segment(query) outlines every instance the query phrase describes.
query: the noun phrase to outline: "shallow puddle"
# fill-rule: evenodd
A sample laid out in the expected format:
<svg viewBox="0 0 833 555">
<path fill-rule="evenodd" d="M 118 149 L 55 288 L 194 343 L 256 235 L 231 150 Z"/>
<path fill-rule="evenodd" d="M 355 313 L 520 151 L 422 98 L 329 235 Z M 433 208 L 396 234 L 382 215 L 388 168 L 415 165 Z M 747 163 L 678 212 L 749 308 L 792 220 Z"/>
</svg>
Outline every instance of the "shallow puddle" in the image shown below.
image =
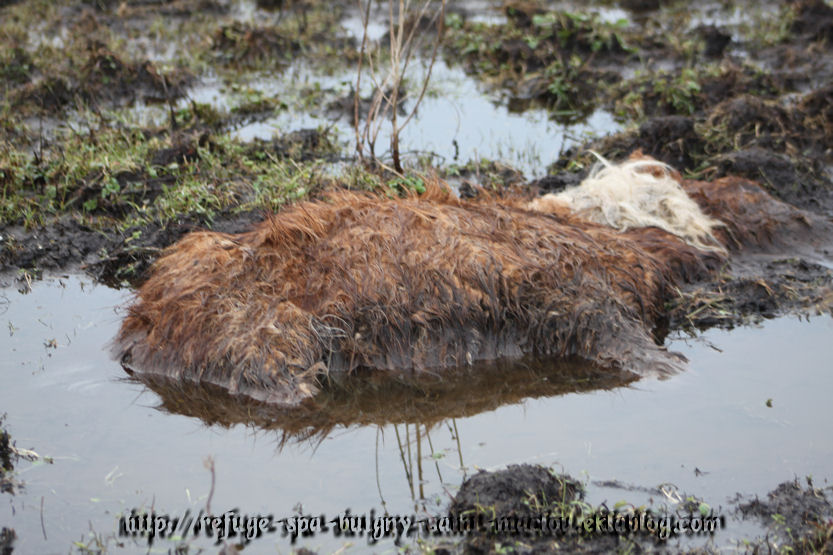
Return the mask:
<svg viewBox="0 0 833 555">
<path fill-rule="evenodd" d="M 411 121 L 404 127 L 400 135 L 401 149 L 408 160 L 429 159 L 437 166 L 455 163 L 462 165 L 470 161 L 488 160 L 501 162 L 522 172 L 530 179 L 546 174 L 546 166 L 568 148 L 579 145 L 592 137 L 614 133 L 622 129 L 611 112 L 599 109 L 580 122 L 566 124 L 553 120 L 546 108 L 527 108 L 521 113 L 512 111 L 496 94 L 489 94 L 460 68 L 451 67 L 439 59 L 433 67 L 429 90 Z M 355 132 L 347 112 L 327 105 L 340 101 L 355 85 L 354 70 L 332 74 L 315 70 L 307 64 L 292 64 L 280 75 L 251 75 L 245 84 L 228 87 L 215 77 L 207 76 L 178 103 L 181 108 L 187 108 L 192 101 L 207 104 L 222 112 L 227 112 L 252 96 L 277 99 L 287 104 L 283 108 L 236 127 L 230 131 L 231 136 L 244 142 L 281 135 L 308 128 L 332 128 L 338 140 L 349 152 L 355 143 Z M 160 125 L 170 117 L 165 106 L 137 103 L 124 111 L 128 120 L 142 126 Z M 390 147 L 390 123 L 383 121 L 376 143 L 376 153 L 384 158 Z M 418 84 L 425 67 L 414 67 L 410 75 Z M 404 105 L 409 114 L 415 102 L 409 98 Z M 362 97 L 370 97 L 372 89 L 362 91 Z M 370 81 L 366 75 L 361 89 Z"/>
<path fill-rule="evenodd" d="M 459 387 L 459 404 L 436 392 L 436 383 L 396 389 L 396 401 L 380 384 L 364 383 L 352 413 L 348 400 L 332 400 L 345 417 L 331 427 L 270 421 L 262 415 L 249 425 L 231 410 L 194 409 L 203 419 L 162 410 L 158 395 L 129 380 L 104 349 L 120 323 L 119 310 L 130 294 L 91 284 L 87 278 L 72 276 L 35 283 L 27 296 L 10 286 L 0 292 L 0 320 L 3 324 L 0 381 L 6 425 L 18 447 L 32 449 L 55 460 L 53 464 L 18 462 L 18 472 L 26 490 L 0 504 L 0 521 L 17 530 L 19 552 L 65 552 L 75 543 L 127 541 L 127 551 L 146 552 L 144 539 L 117 538 L 119 517 L 137 509 L 178 516 L 210 507 L 216 515 L 236 508 L 246 515 L 273 515 L 278 519 L 299 514 L 325 515 L 328 520 L 345 513 L 439 514 L 444 511 L 465 474 L 522 462 L 552 465 L 588 483 L 589 502 L 668 503 L 622 486 L 654 487 L 671 482 L 681 493 L 699 496 L 727 518 L 727 528 L 716 538 L 720 546 L 758 531 L 751 523 L 736 522 L 726 507 L 735 493 L 762 495 L 782 481 L 809 475 L 822 487 L 833 477 L 830 472 L 833 375 L 829 371 L 833 320 L 783 318 L 732 331 L 709 331 L 698 339 L 672 341 L 670 347 L 691 359 L 689 371 L 662 381 L 642 381 L 614 389 L 598 389 L 580 376 L 556 386 L 549 382 L 583 371 L 575 365 L 544 369 L 523 365 L 502 369 L 505 379 L 486 378 L 475 386 Z M 336 538 L 331 530 L 297 542 L 328 553 L 350 542 L 357 553 L 366 550 L 366 538 Z M 258 550 L 291 549 L 279 530 L 256 540 Z M 394 406 L 419 405 L 429 408 L 411 415 L 385 409 Z M 209 457 L 214 462 L 214 491 L 206 464 Z M 165 550 L 175 545 L 158 538 L 155 547 Z M 192 544 L 210 546 L 203 537 Z"/>
</svg>

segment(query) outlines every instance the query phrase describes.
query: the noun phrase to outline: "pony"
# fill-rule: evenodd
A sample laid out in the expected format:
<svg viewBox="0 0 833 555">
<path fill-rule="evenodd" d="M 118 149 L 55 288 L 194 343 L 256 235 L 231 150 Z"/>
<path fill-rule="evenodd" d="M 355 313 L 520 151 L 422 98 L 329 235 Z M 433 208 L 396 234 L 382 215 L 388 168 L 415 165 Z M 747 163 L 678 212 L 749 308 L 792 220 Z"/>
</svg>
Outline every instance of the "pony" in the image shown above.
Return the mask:
<svg viewBox="0 0 833 555">
<path fill-rule="evenodd" d="M 445 184 L 435 179 L 423 194 L 390 199 L 353 191 L 333 191 L 320 199 L 295 203 L 242 234 L 195 231 L 168 248 L 153 266 L 146 282 L 139 288 L 113 343 L 113 353 L 130 373 L 212 386 L 274 405 L 292 407 L 317 394 L 329 376 L 369 369 L 392 373 L 439 372 L 484 361 L 515 359 L 525 356 L 584 359 L 612 372 L 663 376 L 684 369 L 685 359 L 659 346 L 652 333 L 680 284 L 708 278 L 739 249 L 764 247 L 780 229 L 811 229 L 813 217 L 770 196 L 753 181 L 729 177 L 710 183 L 686 180 L 667 165 L 637 154 L 619 165 L 604 162 L 577 187 L 534 199 L 518 195 L 505 198 L 483 195 L 473 200 L 458 199 Z"/>
</svg>

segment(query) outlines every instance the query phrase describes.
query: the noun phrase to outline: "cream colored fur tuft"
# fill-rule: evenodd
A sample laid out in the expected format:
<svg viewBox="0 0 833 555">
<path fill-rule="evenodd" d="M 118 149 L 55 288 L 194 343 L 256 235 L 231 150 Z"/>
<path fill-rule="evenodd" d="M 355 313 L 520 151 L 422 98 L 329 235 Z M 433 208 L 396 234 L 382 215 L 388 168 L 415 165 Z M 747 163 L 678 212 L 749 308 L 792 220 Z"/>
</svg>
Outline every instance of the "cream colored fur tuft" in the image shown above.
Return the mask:
<svg viewBox="0 0 833 555">
<path fill-rule="evenodd" d="M 725 249 L 712 233 L 712 229 L 724 223 L 706 216 L 672 176 L 670 166 L 654 160 L 629 160 L 619 164 L 613 164 L 598 155 L 600 162 L 581 184 L 556 194 L 550 193 L 531 202 L 529 208 L 536 211 L 551 212 L 558 206 L 564 206 L 582 218 L 623 231 L 631 228 L 655 226 L 678 236 L 691 246 L 706 251 L 725 253 Z"/>
</svg>

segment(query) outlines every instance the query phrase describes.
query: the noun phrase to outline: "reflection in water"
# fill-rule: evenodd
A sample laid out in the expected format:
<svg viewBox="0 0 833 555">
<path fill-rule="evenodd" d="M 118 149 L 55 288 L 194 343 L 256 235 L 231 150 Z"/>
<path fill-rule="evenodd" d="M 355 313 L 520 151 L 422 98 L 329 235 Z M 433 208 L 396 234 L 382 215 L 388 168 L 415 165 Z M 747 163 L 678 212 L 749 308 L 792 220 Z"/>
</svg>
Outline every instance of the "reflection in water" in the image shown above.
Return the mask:
<svg viewBox="0 0 833 555">
<path fill-rule="evenodd" d="M 438 374 L 427 373 L 397 373 L 373 371 L 334 375 L 317 396 L 292 409 L 281 408 L 245 397 L 230 395 L 226 389 L 209 384 L 181 383 L 156 375 L 134 375 L 129 379 L 143 384 L 159 395 L 161 402 L 158 408 L 164 412 L 198 418 L 206 424 L 229 427 L 239 424 L 279 432 L 279 449 L 291 443 L 308 441 L 317 446 L 340 427 L 373 426 L 377 428 L 375 445 L 376 485 L 382 508 L 387 507 L 379 474 L 380 437 L 386 425 L 392 427 L 414 511 L 430 514 L 424 485 L 434 482 L 427 474 L 435 472 L 440 484 L 446 484 L 438 461 L 444 454 L 436 451 L 430 434 L 446 428 L 456 449 L 457 469 L 465 478 L 466 470 L 457 419 L 476 415 L 530 399 L 621 387 L 635 381 L 636 375 L 601 370 L 583 361 L 553 361 L 526 359 L 521 361 L 483 363 Z"/>
<path fill-rule="evenodd" d="M 245 397 L 229 395 L 226 389 L 211 385 L 178 382 L 156 375 L 135 375 L 130 378 L 146 385 L 161 397 L 160 410 L 198 418 L 209 425 L 229 426 L 243 424 L 263 429 L 282 431 L 282 444 L 292 441 L 321 440 L 338 427 L 357 425 L 416 424 L 429 429 L 448 419 L 471 416 L 530 398 L 548 397 L 570 393 L 612 388 L 625 385 L 636 379 L 636 375 L 602 370 L 582 361 L 550 361 L 525 359 L 520 361 L 486 363 L 450 371 L 445 369 L 441 375 L 429 373 L 355 372 L 350 375 L 333 375 L 317 396 L 292 409 L 277 407 Z"/>
</svg>

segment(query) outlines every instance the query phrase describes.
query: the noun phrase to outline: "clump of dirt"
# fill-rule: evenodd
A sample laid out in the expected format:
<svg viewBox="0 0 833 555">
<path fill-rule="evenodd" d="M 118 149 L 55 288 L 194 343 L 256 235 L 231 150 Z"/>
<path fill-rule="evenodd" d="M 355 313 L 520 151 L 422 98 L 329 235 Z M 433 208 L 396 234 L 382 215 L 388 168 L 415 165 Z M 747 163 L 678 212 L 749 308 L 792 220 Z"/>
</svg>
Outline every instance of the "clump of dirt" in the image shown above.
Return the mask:
<svg viewBox="0 0 833 555">
<path fill-rule="evenodd" d="M 12 106 L 19 108 L 33 107 L 48 113 L 55 113 L 63 109 L 75 99 L 93 105 L 124 106 L 140 101 L 155 103 L 171 101 L 184 95 L 186 89 L 194 80 L 194 76 L 187 70 L 180 68 L 165 72 L 159 72 L 154 63 L 149 61 L 126 61 L 103 46 L 93 44 L 87 52 L 87 56 L 82 66 L 67 76 L 53 74 L 13 90 L 9 96 Z"/>
<path fill-rule="evenodd" d="M 48 113 L 57 113 L 72 101 L 74 93 L 69 84 L 64 78 L 57 76 L 49 76 L 34 83 L 30 83 L 13 91 L 10 95 L 11 104 L 18 107 L 29 105 Z"/>
<path fill-rule="evenodd" d="M 523 59 L 531 62 L 529 69 L 545 67 L 558 51 L 574 51 L 587 54 L 594 53 L 626 53 L 628 47 L 623 36 L 614 32 L 596 17 L 579 13 L 549 11 L 544 3 L 533 0 L 518 0 L 504 3 L 504 9 L 510 24 L 516 28 L 537 34 L 540 40 L 532 47 L 529 40 L 522 43 L 513 41 L 509 46 L 499 46 L 497 52 L 503 52 L 506 61 Z"/>
<path fill-rule="evenodd" d="M 805 95 L 798 104 L 798 111 L 803 117 L 803 123 L 807 132 L 805 139 L 807 143 L 819 145 L 827 155 L 833 154 L 833 82 L 824 87 L 815 90 Z"/>
<path fill-rule="evenodd" d="M 99 281 L 115 288 L 123 287 L 126 283 L 135 285 L 145 280 L 153 263 L 165 249 L 190 232 L 210 227 L 214 231 L 229 233 L 240 233 L 248 230 L 256 223 L 262 221 L 264 214 L 260 209 L 237 213 L 229 212 L 218 213 L 211 222 L 206 222 L 204 218 L 193 214 L 183 216 L 164 225 L 156 222 L 130 227 L 123 232 L 109 236 L 102 246 L 96 252 L 96 256 L 83 265 L 86 271 Z"/>
<path fill-rule="evenodd" d="M 704 106 L 711 107 L 726 99 L 751 93 L 760 98 L 774 98 L 782 94 L 786 88 L 786 84 L 772 74 L 749 65 L 739 66 L 733 63 L 728 63 L 721 66 L 721 71 L 715 75 L 706 75 L 700 82 Z"/>
<path fill-rule="evenodd" d="M 780 198 L 803 207 L 829 209 L 833 204 L 833 185 L 830 174 L 825 169 L 833 153 L 833 126 L 826 117 L 832 113 L 826 102 L 833 99 L 833 87 L 829 86 L 807 94 L 790 106 L 749 95 L 738 96 L 716 106 L 707 117 L 701 129 L 710 163 L 719 175 L 738 174 L 760 181 Z"/>
<path fill-rule="evenodd" d="M 797 481 L 784 482 L 768 493 L 765 501 L 757 498 L 746 503 L 739 504 L 738 509 L 744 518 L 756 518 L 761 520 L 769 529 L 774 538 L 767 537 L 757 548 L 764 549 L 776 546 L 780 552 L 789 546 L 797 552 L 830 553 L 833 549 L 833 503 L 831 503 L 830 488 L 822 489 L 814 487 L 809 479 L 806 489 Z"/>
<path fill-rule="evenodd" d="M 250 158 L 262 158 L 268 154 L 279 159 L 287 158 L 302 161 L 317 159 L 325 159 L 338 157 L 338 149 L 333 137 L 327 130 L 317 129 L 301 129 L 287 134 L 275 137 L 268 141 L 257 139 L 247 145 L 244 155 Z"/>
<path fill-rule="evenodd" d="M 595 508 L 584 501 L 585 490 L 581 483 L 566 474 L 559 475 L 544 467 L 525 464 L 510 466 L 503 470 L 492 472 L 483 471 L 466 479 L 450 505 L 449 514 L 453 517 L 467 517 L 478 524 L 460 542 L 432 546 L 439 553 L 488 553 L 501 552 L 524 553 L 566 552 L 579 553 L 619 552 L 654 552 L 669 547 L 661 542 L 671 538 L 654 537 L 650 526 L 637 527 L 621 526 L 617 533 L 611 524 L 619 514 L 603 505 Z M 686 502 L 680 503 L 673 509 L 663 508 L 664 512 L 683 517 L 700 514 L 700 500 L 693 496 L 686 496 Z M 541 528 L 541 516 L 555 518 L 548 521 L 547 528 Z M 655 488 L 637 488 L 645 491 L 661 493 Z M 676 548 L 682 549 L 677 538 Z M 648 509 L 646 516 L 654 517 Z"/>
<path fill-rule="evenodd" d="M 465 480 L 461 486 L 451 505 L 450 510 L 453 514 L 476 513 L 487 513 L 506 517 L 532 515 L 535 509 L 529 502 L 533 501 L 542 504 L 554 501 L 568 503 L 582 499 L 584 495 L 583 485 L 567 475 L 557 475 L 542 466 L 525 465 L 510 465 L 506 469 L 494 472 L 481 471 Z"/>
<path fill-rule="evenodd" d="M 747 323 L 790 313 L 833 313 L 833 271 L 826 267 L 800 258 L 777 258 L 769 261 L 741 260 L 737 262 L 738 270 L 722 274 L 710 282 L 686 286 L 668 308 L 669 328 L 674 329 L 707 329 L 713 327 L 730 328 Z"/>
<path fill-rule="evenodd" d="M 102 45 L 90 49 L 88 60 L 80 71 L 79 91 L 83 99 L 92 102 L 106 101 L 115 104 L 131 104 L 138 100 L 150 102 L 165 102 L 183 96 L 187 87 L 194 81 L 193 74 L 183 69 L 161 74 L 151 61 L 130 62 L 125 61 Z"/>
<path fill-rule="evenodd" d="M 119 18 L 126 19 L 145 17 L 155 17 L 161 15 L 187 18 L 191 17 L 196 13 L 222 15 L 228 14 L 230 10 L 230 3 L 220 0 L 166 0 L 162 2 L 150 1 L 129 3 L 117 0 L 94 0 L 94 6 L 98 9 L 103 11 L 115 9 Z"/>
<path fill-rule="evenodd" d="M 14 468 L 14 464 L 18 458 L 12 446 L 10 435 L 4 426 L 5 414 L 0 417 L 0 493 L 8 493 L 13 494 L 21 485 L 13 478 Z M 1 547 L 3 542 L 0 542 Z"/>
<path fill-rule="evenodd" d="M 641 124 L 638 130 L 638 136 L 633 149 L 640 148 L 647 154 L 676 168 L 687 168 L 693 165 L 697 154 L 703 151 L 704 143 L 695 130 L 695 120 L 689 117 L 672 115 L 650 119 Z"/>
<path fill-rule="evenodd" d="M 530 189 L 537 195 L 541 195 L 549 193 L 558 193 L 570 187 L 578 186 L 589 172 L 586 169 L 576 173 L 563 171 L 534 180 L 529 185 Z"/>
<path fill-rule="evenodd" d="M 222 118 L 218 113 L 217 123 L 216 127 L 220 128 L 224 126 L 229 129 L 267 120 L 274 115 L 277 111 L 286 109 L 287 105 L 275 97 L 260 97 L 233 107 L 230 112 L 228 118 Z"/>
<path fill-rule="evenodd" d="M 662 0 L 620 0 L 619 4 L 624 8 L 640 14 L 645 12 L 656 11 L 661 7 Z"/>
<path fill-rule="evenodd" d="M 13 470 L 12 456 L 10 434 L 3 428 L 4 416 L 0 418 L 0 470 L 4 476 L 4 474 Z"/>
<path fill-rule="evenodd" d="M 795 10 L 795 18 L 792 23 L 791 31 L 804 41 L 821 42 L 825 43 L 828 47 L 833 46 L 833 8 L 823 0 L 802 0 L 793 3 Z"/>
<path fill-rule="evenodd" d="M 151 154 L 149 162 L 151 166 L 167 166 L 171 164 L 180 164 L 199 159 L 199 148 L 211 148 L 212 144 L 210 134 L 206 131 L 198 127 L 187 130 L 182 130 L 174 133 L 171 138 L 171 146 L 160 149 Z"/>
<path fill-rule="evenodd" d="M 0 555 L 10 555 L 13 553 L 14 543 L 17 536 L 14 529 L 3 527 L 0 530 Z"/>
<path fill-rule="evenodd" d="M 621 82 L 611 90 L 612 102 L 617 112 L 640 118 L 673 115 L 701 115 L 724 100 L 748 93 L 765 98 L 776 98 L 784 89 L 784 84 L 771 74 L 747 65 L 739 66 L 730 62 L 725 62 L 718 67 L 706 67 L 702 69 L 684 68 L 680 70 L 651 72 L 630 80 Z"/>
<path fill-rule="evenodd" d="M 493 552 L 499 544 L 507 547 L 520 540 L 531 550 L 570 549 L 574 551 L 614 549 L 618 541 L 615 535 L 597 535 L 581 538 L 571 531 L 560 534 L 535 533 L 529 522 L 545 514 L 567 514 L 572 510 L 580 514 L 576 504 L 581 502 L 584 496 L 584 489 L 580 482 L 567 475 L 558 475 L 540 465 L 509 465 L 506 469 L 493 472 L 481 471 L 465 480 L 451 503 L 449 510 L 450 515 L 467 517 L 480 525 L 466 535 L 461 545 L 445 547 L 446 552 L 467 552 L 486 553 Z"/>
<path fill-rule="evenodd" d="M 492 25 L 465 21 L 460 16 L 447 28 L 445 52 L 450 63 L 462 61 L 467 72 L 482 79 L 486 77 L 495 85 L 510 92 L 509 106 L 516 111 L 526 110 L 532 102 L 543 103 L 551 109 L 554 117 L 564 120 L 576 119 L 591 112 L 597 104 L 601 94 L 610 84 L 620 80 L 620 74 L 612 68 L 632 55 L 622 27 L 604 22 L 595 15 L 548 10 L 542 2 L 528 2 L 508 2 L 505 7 L 508 23 Z"/>
<path fill-rule="evenodd" d="M 7 226 L 2 232 L 3 239 L 0 243 L 0 263 L 6 267 L 53 269 L 63 268 L 89 260 L 107 243 L 106 236 L 80 223 L 71 217 L 66 216 L 39 230 L 27 230 L 22 226 Z"/>
<path fill-rule="evenodd" d="M 789 157 L 772 150 L 756 147 L 751 147 L 718 155 L 712 158 L 712 169 L 719 175 L 736 175 L 745 177 L 759 182 L 780 198 L 792 204 L 806 208 L 823 210 L 833 205 L 833 194 L 828 183 L 818 177 L 818 173 L 813 173 L 813 162 L 809 160 L 794 161 Z"/>
<path fill-rule="evenodd" d="M 791 112 L 777 102 L 765 100 L 748 94 L 734 97 L 719 104 L 712 111 L 705 123 L 708 130 L 715 138 L 712 142 L 717 146 L 727 148 L 732 145 L 756 146 L 781 149 L 789 142 L 802 141 L 803 129 L 794 122 Z M 726 141 L 721 145 L 717 140 Z"/>
<path fill-rule="evenodd" d="M 694 33 L 702 38 L 704 43 L 703 54 L 709 58 L 718 58 L 722 57 L 726 49 L 732 43 L 732 35 L 725 30 L 714 25 L 701 25 L 694 29 Z"/>
<path fill-rule="evenodd" d="M 224 26 L 216 30 L 212 38 L 213 49 L 221 55 L 221 60 L 226 64 L 237 65 L 261 66 L 266 62 L 288 63 L 292 57 L 300 52 L 302 48 L 301 42 L 295 38 L 281 34 L 275 27 L 261 27 L 239 22 L 235 22 Z"/>
<path fill-rule="evenodd" d="M 705 148 L 705 142 L 695 130 L 695 119 L 687 116 L 672 115 L 652 118 L 645 120 L 636 131 L 627 132 L 604 139 L 600 142 L 601 152 L 614 159 L 628 155 L 636 149 L 676 168 L 690 168 L 696 163 L 697 157 L 702 155 Z"/>
<path fill-rule="evenodd" d="M 483 190 L 500 194 L 512 189 L 530 189 L 525 186 L 525 178 L 518 170 L 500 162 L 488 160 L 470 161 L 462 166 L 456 166 L 446 172 L 445 177 L 449 183 L 456 184 L 460 198 L 476 198 Z"/>
</svg>

